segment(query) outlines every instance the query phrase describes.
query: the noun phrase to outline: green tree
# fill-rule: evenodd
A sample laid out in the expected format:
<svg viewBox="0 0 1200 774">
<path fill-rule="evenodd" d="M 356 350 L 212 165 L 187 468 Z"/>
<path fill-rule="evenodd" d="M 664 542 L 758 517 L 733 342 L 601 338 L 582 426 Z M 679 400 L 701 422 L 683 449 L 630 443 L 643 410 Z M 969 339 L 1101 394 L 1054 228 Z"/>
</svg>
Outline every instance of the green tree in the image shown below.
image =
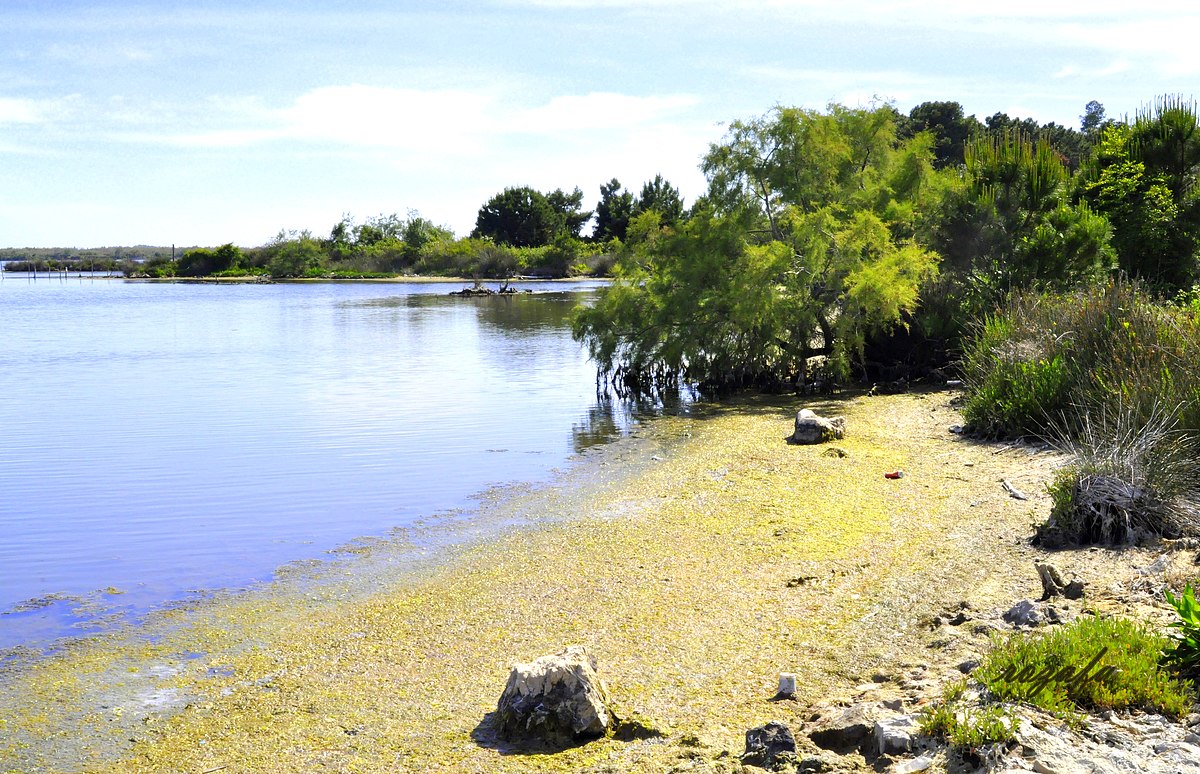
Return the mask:
<svg viewBox="0 0 1200 774">
<path fill-rule="evenodd" d="M 959 292 L 972 307 L 968 314 L 983 313 L 1012 289 L 1036 286 L 1064 289 L 1098 277 L 1112 268 L 1113 254 L 1108 241 L 1108 222 L 1084 203 L 1071 203 L 1070 174 L 1062 158 L 1045 139 L 1034 141 L 1019 129 L 1010 128 L 977 137 L 968 145 L 965 156 L 966 180 L 945 198 L 933 246 L 945 257 L 944 269 L 951 273 L 950 279 L 960 284 Z"/>
<path fill-rule="evenodd" d="M 623 189 L 618 179 L 614 178 L 600 187 L 600 199 L 596 211 L 596 224 L 593 234 L 593 241 L 606 242 L 615 239 L 624 241 L 629 221 L 634 213 L 634 196 L 627 190 Z"/>
<path fill-rule="evenodd" d="M 242 256 L 241 250 L 232 244 L 225 244 L 213 250 L 205 249 L 195 249 L 186 251 L 183 256 L 178 262 L 177 273 L 181 276 L 209 276 L 239 266 Z"/>
<path fill-rule="evenodd" d="M 1045 141 L 1062 159 L 1069 171 L 1073 172 L 1079 168 L 1087 157 L 1090 146 L 1088 138 L 1084 133 L 1055 123 L 1039 124 L 1033 119 L 1010 118 L 1006 113 L 997 113 L 985 119 L 986 131 L 994 135 L 1014 135 L 1023 136 L 1032 142 Z"/>
<path fill-rule="evenodd" d="M 1101 131 L 1080 186 L 1084 197 L 1111 220 L 1120 269 L 1157 287 L 1173 291 L 1188 288 L 1200 277 L 1198 258 L 1200 251 L 1200 194 L 1195 183 L 1200 172 L 1200 125 L 1195 104 L 1175 97 L 1164 97 L 1138 113 L 1132 124 L 1110 124 Z"/>
<path fill-rule="evenodd" d="M 550 244 L 565 227 L 563 218 L 550 203 L 544 195 L 529 187 L 507 188 L 484 204 L 479 211 L 472 236 L 478 238 L 489 238 L 499 244 L 515 247 L 538 247 Z"/>
<path fill-rule="evenodd" d="M 893 213 L 905 213 L 911 222 L 913 207 L 920 207 L 924 178 L 933 173 L 929 135 L 897 144 L 892 111 L 887 107 L 865 110 L 832 105 L 827 113 L 780 107 L 764 117 L 733 123 L 723 142 L 712 145 L 703 163 L 710 190 L 690 219 L 671 229 L 638 217 L 630 227 L 629 241 L 636 244 L 614 267 L 614 282 L 594 306 L 577 310 L 573 330 L 607 374 L 632 386 L 678 377 L 716 384 L 736 384 L 798 378 L 805 373 L 811 356 L 824 354 L 845 373 L 868 332 L 896 325 L 917 304 L 919 285 L 936 273 L 938 256 L 893 231 Z"/>
<path fill-rule="evenodd" d="M 563 224 L 563 231 L 555 237 L 567 236 L 578 239 L 583 228 L 591 219 L 593 215 L 592 211 L 582 209 L 583 193 L 577 186 L 570 195 L 559 189 L 545 195 L 547 201 L 560 218 Z"/>
<path fill-rule="evenodd" d="M 679 191 L 675 188 L 659 174 L 652 180 L 645 183 L 639 196 L 634 204 L 633 215 L 653 210 L 661 214 L 664 225 L 672 226 L 676 224 L 683 218 L 684 212 L 683 200 Z"/>
<path fill-rule="evenodd" d="M 267 270 L 274 277 L 302 277 L 309 271 L 318 267 L 324 255 L 320 242 L 312 237 L 309 231 L 287 232 L 281 230 L 274 240 L 266 246 Z"/>
<path fill-rule="evenodd" d="M 1090 137 L 1094 136 L 1110 122 L 1106 120 L 1105 109 L 1101 102 L 1094 100 L 1090 100 L 1085 106 L 1085 111 L 1084 115 L 1080 117 L 1081 125 L 1081 131 L 1086 135 Z"/>
<path fill-rule="evenodd" d="M 910 112 L 903 131 L 898 133 L 901 137 L 909 138 L 922 131 L 929 131 L 934 136 L 934 166 L 938 168 L 963 164 L 965 160 L 965 147 L 969 138 L 983 128 L 974 116 L 966 117 L 961 103 L 953 101 L 928 101 L 915 106 Z"/>
<path fill-rule="evenodd" d="M 454 238 L 454 234 L 448 227 L 438 226 L 428 219 L 423 217 L 415 210 L 410 210 L 404 223 L 401 236 L 404 243 L 414 256 L 418 254 L 425 245 L 439 240 L 451 242 Z"/>
</svg>

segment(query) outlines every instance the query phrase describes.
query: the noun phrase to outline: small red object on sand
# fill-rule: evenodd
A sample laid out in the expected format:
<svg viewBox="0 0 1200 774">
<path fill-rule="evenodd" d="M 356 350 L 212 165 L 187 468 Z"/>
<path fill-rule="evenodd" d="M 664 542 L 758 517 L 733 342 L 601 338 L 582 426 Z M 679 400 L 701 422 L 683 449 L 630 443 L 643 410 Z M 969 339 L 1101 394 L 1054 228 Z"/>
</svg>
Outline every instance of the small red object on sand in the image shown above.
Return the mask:
<svg viewBox="0 0 1200 774">
<path fill-rule="evenodd" d="M 903 471 L 897 470 L 898 471 L 889 472 L 884 474 L 885 478 L 890 479 L 898 479 L 903 477 L 904 475 Z"/>
</svg>

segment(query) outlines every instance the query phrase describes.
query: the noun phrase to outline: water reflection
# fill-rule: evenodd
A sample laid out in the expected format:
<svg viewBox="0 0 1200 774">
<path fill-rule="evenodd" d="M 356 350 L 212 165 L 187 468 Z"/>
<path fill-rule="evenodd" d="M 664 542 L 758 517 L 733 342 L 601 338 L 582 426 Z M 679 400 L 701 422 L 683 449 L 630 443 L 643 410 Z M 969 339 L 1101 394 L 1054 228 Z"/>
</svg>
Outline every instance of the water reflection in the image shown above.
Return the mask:
<svg viewBox="0 0 1200 774">
<path fill-rule="evenodd" d="M 380 535 L 433 513 L 469 505 L 471 495 L 495 484 L 544 479 L 574 454 L 625 434 L 642 417 L 674 409 L 661 401 L 624 402 L 596 393 L 595 370 L 565 324 L 573 306 L 588 295 L 560 290 L 504 297 L 458 298 L 445 295 L 460 285 L 283 284 L 252 287 L 112 282 L 10 283 L 0 287 L 0 326 L 7 340 L 0 350 L 0 423 L 5 435 L 0 464 L 0 611 L 51 594 L 94 599 L 98 589 L 117 589 L 109 601 L 133 616 L 196 589 L 240 586 L 267 578 L 284 563 L 319 557 L 360 535 Z M 50 604 L 19 615 L 0 615 L 0 647 L 41 638 L 65 625 Z M 109 406 L 75 404 L 77 385 L 108 398 Z"/>
<path fill-rule="evenodd" d="M 595 291 L 581 291 L 573 293 L 558 292 L 488 297 L 473 299 L 480 324 L 506 336 L 518 339 L 534 337 L 549 331 L 565 332 L 571 311 L 577 304 L 586 300 Z"/>
<path fill-rule="evenodd" d="M 682 389 L 676 393 L 657 396 L 640 396 L 619 397 L 610 390 L 602 387 L 598 391 L 596 401 L 579 421 L 572 426 L 572 437 L 576 454 L 610 442 L 626 434 L 637 423 L 654 417 L 687 413 L 696 397 L 690 390 Z"/>
</svg>

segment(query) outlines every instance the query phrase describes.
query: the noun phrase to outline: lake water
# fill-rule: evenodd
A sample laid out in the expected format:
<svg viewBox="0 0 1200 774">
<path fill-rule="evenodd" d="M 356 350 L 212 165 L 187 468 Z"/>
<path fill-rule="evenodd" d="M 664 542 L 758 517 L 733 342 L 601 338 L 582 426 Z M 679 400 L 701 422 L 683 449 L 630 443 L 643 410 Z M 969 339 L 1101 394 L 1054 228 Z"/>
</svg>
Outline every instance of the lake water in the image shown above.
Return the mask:
<svg viewBox="0 0 1200 774">
<path fill-rule="evenodd" d="M 316 557 L 359 536 L 382 535 L 431 514 L 468 505 L 471 495 L 495 484 L 544 479 L 573 454 L 622 432 L 628 418 L 597 398 L 594 367 L 570 336 L 565 315 L 596 283 L 528 283 L 534 295 L 460 299 L 446 294 L 462 285 L 339 283 L 246 285 L 158 284 L 9 274 L 0 279 L 0 647 L 42 643 L 60 635 L 87 633 L 109 613 L 123 620 L 197 590 L 245 586 L 268 578 L 283 563 Z"/>
</svg>

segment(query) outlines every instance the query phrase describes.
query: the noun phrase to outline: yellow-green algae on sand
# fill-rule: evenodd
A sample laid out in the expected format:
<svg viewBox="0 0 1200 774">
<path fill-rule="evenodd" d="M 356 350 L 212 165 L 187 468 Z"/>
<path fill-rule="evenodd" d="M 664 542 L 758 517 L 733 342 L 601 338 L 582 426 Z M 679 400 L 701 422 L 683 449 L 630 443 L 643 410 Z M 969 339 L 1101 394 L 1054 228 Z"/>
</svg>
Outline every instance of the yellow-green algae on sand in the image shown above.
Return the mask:
<svg viewBox="0 0 1200 774">
<path fill-rule="evenodd" d="M 449 560 L 363 595 L 342 594 L 336 583 L 302 593 L 233 597 L 195 613 L 138 652 L 87 644 L 13 678 L 27 694 L 43 697 L 0 719 L 8 761 L 36 762 L 36 753 L 11 740 L 58 734 L 80 770 L 146 772 L 664 771 L 693 765 L 736 771 L 746 729 L 773 719 L 798 724 L 809 702 L 920 660 L 927 645 L 918 621 L 951 600 L 998 601 L 1033 589 L 1012 589 L 1006 553 L 1045 497 L 1038 492 L 1047 472 L 946 431 L 958 421 L 949 392 L 873 398 L 858 396 L 811 404 L 821 413 L 847 415 L 848 432 L 838 457 L 825 446 L 786 446 L 798 400 L 762 399 L 651 423 L 641 444 L 587 458 L 576 466 L 622 473 L 567 486 L 509 497 L 486 508 L 538 514 L 534 523 L 451 553 Z M 640 733 L 595 741 L 554 754 L 513 754 L 491 740 L 486 722 L 512 665 L 575 643 L 585 643 L 596 656 L 618 716 L 634 722 Z M 89 692 L 92 678 L 188 651 L 207 653 L 155 678 L 155 689 L 183 710 L 159 712 L 100 700 Z M 797 672 L 800 702 L 770 702 L 780 671 Z M 107 729 L 134 741 L 119 760 L 105 759 Z M 1030 502 L 1013 501 L 997 483 L 1004 477 L 1034 496 Z M 896 468 L 906 473 L 896 481 L 883 476 Z"/>
</svg>

